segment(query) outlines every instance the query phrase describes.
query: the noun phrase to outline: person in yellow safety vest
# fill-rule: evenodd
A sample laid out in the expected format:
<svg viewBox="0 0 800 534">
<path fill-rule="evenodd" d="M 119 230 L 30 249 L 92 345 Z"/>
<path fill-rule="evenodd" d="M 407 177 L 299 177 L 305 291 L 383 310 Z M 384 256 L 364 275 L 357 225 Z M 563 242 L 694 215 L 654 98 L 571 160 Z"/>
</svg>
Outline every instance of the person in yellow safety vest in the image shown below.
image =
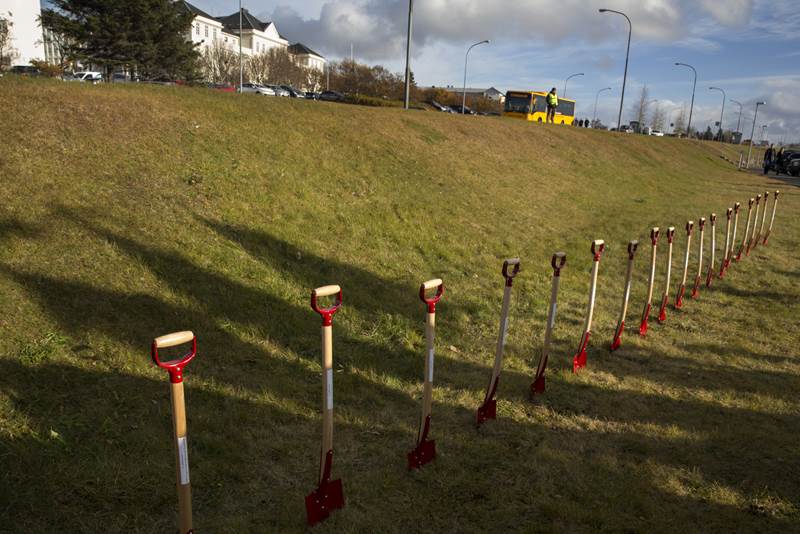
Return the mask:
<svg viewBox="0 0 800 534">
<path fill-rule="evenodd" d="M 556 93 L 556 89 L 557 88 L 553 87 L 546 97 L 547 101 L 547 114 L 546 123 L 554 123 L 554 118 L 556 110 L 558 106 L 558 98 Z"/>
</svg>

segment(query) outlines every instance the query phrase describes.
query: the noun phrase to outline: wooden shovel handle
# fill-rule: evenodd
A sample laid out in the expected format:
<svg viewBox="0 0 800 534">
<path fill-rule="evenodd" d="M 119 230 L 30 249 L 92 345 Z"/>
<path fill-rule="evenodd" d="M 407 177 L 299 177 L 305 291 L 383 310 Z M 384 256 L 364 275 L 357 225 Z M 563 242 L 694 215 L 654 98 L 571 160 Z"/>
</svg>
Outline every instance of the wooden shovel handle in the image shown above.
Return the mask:
<svg viewBox="0 0 800 534">
<path fill-rule="evenodd" d="M 327 285 L 314 289 L 313 292 L 317 297 L 324 297 L 329 296 L 340 293 L 341 289 L 339 285 Z"/>
<path fill-rule="evenodd" d="M 192 331 L 182 331 L 178 332 L 172 333 L 155 338 L 153 344 L 158 348 L 166 348 L 175 346 L 193 341 L 194 335 Z"/>
</svg>

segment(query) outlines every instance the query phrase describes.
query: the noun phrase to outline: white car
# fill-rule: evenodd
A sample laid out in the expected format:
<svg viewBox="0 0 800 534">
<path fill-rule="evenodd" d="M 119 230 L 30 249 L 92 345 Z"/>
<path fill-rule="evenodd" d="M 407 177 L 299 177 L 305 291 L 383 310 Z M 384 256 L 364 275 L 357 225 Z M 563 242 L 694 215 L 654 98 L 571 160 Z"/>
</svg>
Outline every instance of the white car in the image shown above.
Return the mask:
<svg viewBox="0 0 800 534">
<path fill-rule="evenodd" d="M 261 95 L 270 96 L 276 96 L 275 92 L 272 88 L 264 86 L 259 84 L 251 83 L 242 84 L 241 91 L 243 93 L 253 93 Z"/>
<path fill-rule="evenodd" d="M 101 83 L 103 79 L 102 73 L 99 72 L 87 71 L 74 72 L 71 76 L 65 76 L 63 79 L 66 81 L 72 81 L 89 83 L 93 84 Z"/>
<path fill-rule="evenodd" d="M 662 137 L 665 135 L 662 131 L 656 130 L 652 130 L 651 135 L 653 136 Z"/>
</svg>

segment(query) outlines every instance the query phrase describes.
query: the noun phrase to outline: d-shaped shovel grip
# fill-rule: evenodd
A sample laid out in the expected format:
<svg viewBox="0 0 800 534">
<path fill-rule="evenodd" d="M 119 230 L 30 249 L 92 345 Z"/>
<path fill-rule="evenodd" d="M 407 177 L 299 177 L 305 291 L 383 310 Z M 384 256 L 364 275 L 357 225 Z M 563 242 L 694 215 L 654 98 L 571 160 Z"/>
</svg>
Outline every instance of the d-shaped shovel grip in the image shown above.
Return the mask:
<svg viewBox="0 0 800 534">
<path fill-rule="evenodd" d="M 727 208 L 726 212 L 726 216 L 727 220 L 730 220 L 732 217 L 733 212 L 733 208 Z"/>
<path fill-rule="evenodd" d="M 742 203 L 736 202 L 733 209 L 734 211 L 734 213 L 738 213 L 740 209 Z"/>
<path fill-rule="evenodd" d="M 706 219 L 704 217 L 700 217 L 698 224 L 700 232 L 704 231 L 704 228 L 706 223 Z"/>
<path fill-rule="evenodd" d="M 502 274 L 506 281 L 506 286 L 511 287 L 513 283 L 513 279 L 520 271 L 520 258 L 513 258 L 511 259 L 506 259 L 503 264 L 502 270 Z M 513 266 L 512 272 L 510 274 L 508 271 L 509 266 Z"/>
<path fill-rule="evenodd" d="M 594 261 L 599 261 L 605 248 L 605 244 L 603 240 L 593 240 L 591 247 L 591 252 L 593 256 Z"/>
<path fill-rule="evenodd" d="M 190 331 L 183 331 L 165 335 L 154 339 L 151 348 L 151 355 L 152 359 L 157 366 L 168 371 L 170 376 L 170 383 L 181 383 L 183 380 L 183 368 L 196 356 L 197 348 L 197 340 L 195 335 Z M 184 344 L 189 342 L 192 343 L 191 351 L 187 353 L 181 358 L 164 362 L 159 359 L 158 349 L 171 347 Z"/>
<path fill-rule="evenodd" d="M 638 240 L 633 240 L 628 243 L 627 248 L 628 253 L 630 261 L 631 260 L 633 260 L 639 244 Z M 657 240 L 657 231 L 656 233 L 656 242 Z M 651 237 L 652 239 L 652 234 Z"/>
<path fill-rule="evenodd" d="M 667 230 L 667 236 L 668 242 L 669 244 L 673 243 L 676 230 L 675 227 L 669 227 Z"/>
<path fill-rule="evenodd" d="M 658 242 L 660 235 L 660 230 L 658 227 L 654 227 L 651 229 L 650 236 L 651 242 L 653 246 L 656 246 Z"/>
<path fill-rule="evenodd" d="M 316 313 L 320 314 L 323 320 L 323 326 L 331 326 L 333 316 L 338 310 L 342 303 L 342 291 L 339 285 L 329 285 L 314 289 L 311 294 L 311 307 Z M 320 308 L 318 304 L 318 298 L 330 296 L 332 295 L 336 295 L 336 300 L 334 305 L 329 307 Z"/>
<path fill-rule="evenodd" d="M 444 286 L 441 279 L 433 279 L 421 284 L 419 291 L 419 298 L 427 305 L 428 313 L 435 313 L 436 304 L 438 303 L 444 292 Z M 434 296 L 430 298 L 426 297 L 426 291 L 434 288 L 438 289 L 437 290 Z"/>
<path fill-rule="evenodd" d="M 551 259 L 551 265 L 553 269 L 554 273 L 554 277 L 559 277 L 561 269 L 565 266 L 566 260 L 566 253 L 562 252 L 556 252 Z"/>
<path fill-rule="evenodd" d="M 716 223 L 717 215 L 716 213 L 711 213 L 709 221 L 713 225 Z"/>
<path fill-rule="evenodd" d="M 694 221 L 688 221 L 686 224 L 686 230 L 687 236 L 691 236 L 693 231 L 694 225 Z"/>
</svg>

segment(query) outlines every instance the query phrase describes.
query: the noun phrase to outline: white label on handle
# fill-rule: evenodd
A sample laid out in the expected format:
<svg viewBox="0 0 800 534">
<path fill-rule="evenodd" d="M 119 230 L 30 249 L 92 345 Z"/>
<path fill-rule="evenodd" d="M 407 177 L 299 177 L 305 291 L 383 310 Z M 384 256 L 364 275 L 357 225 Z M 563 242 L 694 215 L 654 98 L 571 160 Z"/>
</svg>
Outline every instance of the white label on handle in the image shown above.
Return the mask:
<svg viewBox="0 0 800 534">
<path fill-rule="evenodd" d="M 428 381 L 432 383 L 433 382 L 434 362 L 434 349 L 429 349 L 428 354 Z"/>
<path fill-rule="evenodd" d="M 556 319 L 557 303 L 553 302 L 550 314 L 550 322 L 549 327 L 551 330 L 554 326 L 555 320 Z"/>
<path fill-rule="evenodd" d="M 624 297 L 625 302 L 628 302 L 630 294 L 631 288 L 631 286 L 627 284 Z"/>
<path fill-rule="evenodd" d="M 189 472 L 187 441 L 186 437 L 177 437 L 178 459 L 179 463 L 180 485 L 188 485 L 190 481 Z"/>
<path fill-rule="evenodd" d="M 333 373 L 332 369 L 326 369 L 327 394 L 326 403 L 326 408 L 329 410 L 333 408 Z"/>
</svg>

